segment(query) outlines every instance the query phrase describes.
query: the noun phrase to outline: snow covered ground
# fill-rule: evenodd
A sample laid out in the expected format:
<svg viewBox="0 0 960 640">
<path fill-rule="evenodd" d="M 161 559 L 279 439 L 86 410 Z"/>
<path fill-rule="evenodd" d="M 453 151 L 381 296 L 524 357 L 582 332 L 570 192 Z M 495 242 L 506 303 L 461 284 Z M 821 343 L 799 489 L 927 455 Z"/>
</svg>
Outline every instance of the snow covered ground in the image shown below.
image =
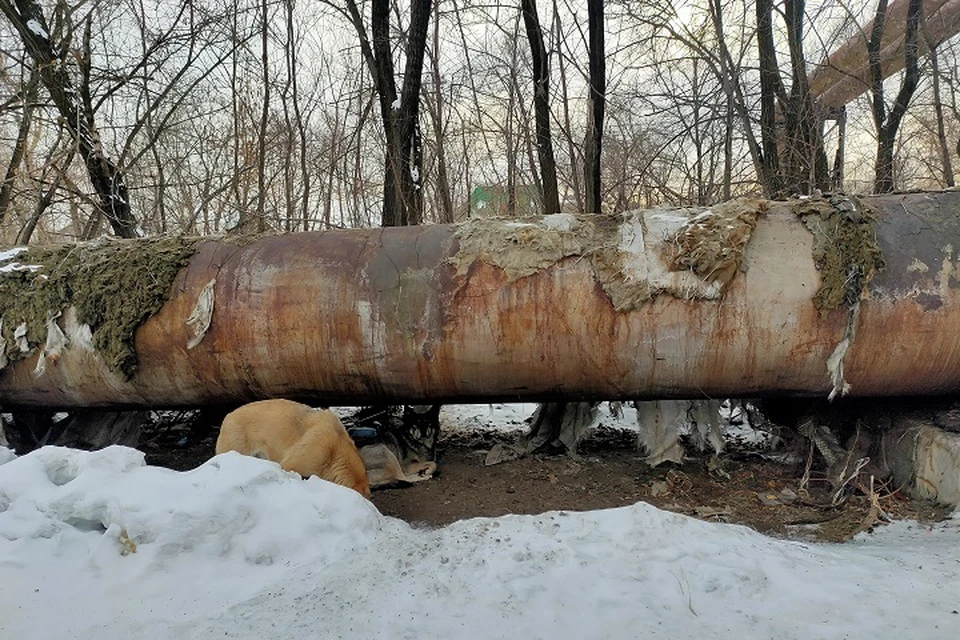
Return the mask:
<svg viewBox="0 0 960 640">
<path fill-rule="evenodd" d="M 472 519 L 438 529 L 417 529 L 383 515 L 355 492 L 314 478 L 305 482 L 266 461 L 226 453 L 185 474 L 144 465 L 142 453 L 118 446 L 92 453 L 51 447 L 17 458 L 0 449 L 0 639 L 303 638 L 862 638 L 935 639 L 955 637 L 960 624 L 960 516 L 934 527 L 899 522 L 840 546 L 775 540 L 743 527 L 703 522 L 641 504 L 605 511 Z"/>
</svg>

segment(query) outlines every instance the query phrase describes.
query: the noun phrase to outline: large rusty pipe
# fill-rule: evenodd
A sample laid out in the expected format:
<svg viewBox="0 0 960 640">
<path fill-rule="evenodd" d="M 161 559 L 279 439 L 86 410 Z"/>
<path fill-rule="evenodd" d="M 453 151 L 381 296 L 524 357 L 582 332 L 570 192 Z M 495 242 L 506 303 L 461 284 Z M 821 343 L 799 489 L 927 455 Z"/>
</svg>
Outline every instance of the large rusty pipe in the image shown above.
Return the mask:
<svg viewBox="0 0 960 640">
<path fill-rule="evenodd" d="M 714 300 L 681 294 L 668 286 L 645 302 L 617 305 L 602 283 L 595 261 L 571 251 L 521 272 L 500 266 L 498 256 L 464 250 L 461 225 L 346 230 L 265 237 L 249 244 L 207 239 L 176 278 L 169 301 L 137 330 L 135 343 L 139 366 L 130 380 L 111 371 L 80 337 L 67 312 L 61 322 L 72 342 L 37 375 L 38 353 L 0 369 L 0 406 L 80 407 L 85 406 L 190 406 L 279 396 L 335 405 L 386 402 L 758 396 L 771 394 L 826 395 L 836 385 L 826 365 L 848 333 L 849 308 L 822 311 L 812 302 L 821 278 L 811 256 L 815 237 L 787 203 L 773 203 L 757 222 L 738 269 Z M 871 280 L 855 317 L 855 334 L 843 359 L 843 376 L 854 396 L 949 393 L 960 387 L 960 303 L 956 249 L 960 249 L 960 192 L 869 197 L 876 215 L 875 234 L 887 266 Z M 611 236 L 622 264 L 642 267 L 611 276 L 626 281 L 643 272 L 652 279 L 668 239 L 658 228 L 667 213 L 653 211 L 620 218 Z M 213 313 L 200 341 L 186 321 L 212 281 Z M 552 216 L 537 223 L 540 232 L 568 225 L 572 217 Z M 525 249 L 504 246 L 504 256 Z"/>
<path fill-rule="evenodd" d="M 872 20 L 852 36 L 813 71 L 809 80 L 811 93 L 823 108 L 840 108 L 871 88 L 871 74 L 867 45 L 873 26 Z M 960 0 L 923 0 L 923 24 L 919 37 L 920 55 L 925 55 L 931 47 L 935 47 L 956 35 L 960 30 Z M 887 78 L 905 68 L 905 30 L 909 0 L 895 0 L 888 5 L 884 31 L 880 47 L 881 77 Z"/>
</svg>

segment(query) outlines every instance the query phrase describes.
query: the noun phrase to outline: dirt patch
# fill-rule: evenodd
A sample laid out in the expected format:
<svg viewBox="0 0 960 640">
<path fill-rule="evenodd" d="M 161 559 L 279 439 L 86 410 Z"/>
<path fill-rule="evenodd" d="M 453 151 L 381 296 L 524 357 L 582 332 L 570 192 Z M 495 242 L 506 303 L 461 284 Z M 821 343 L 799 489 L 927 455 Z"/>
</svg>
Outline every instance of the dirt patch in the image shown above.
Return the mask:
<svg viewBox="0 0 960 640">
<path fill-rule="evenodd" d="M 681 465 L 666 464 L 651 470 L 635 448 L 636 432 L 600 427 L 581 443 L 579 456 L 532 456 L 488 467 L 483 465 L 486 453 L 494 444 L 511 441 L 510 436 L 486 430 L 449 434 L 438 444 L 439 474 L 435 479 L 406 488 L 375 490 L 372 501 L 381 512 L 419 526 L 441 526 L 461 519 L 559 511 L 580 511 L 620 507 L 643 501 L 667 510 L 710 521 L 741 524 L 770 535 L 789 538 L 840 542 L 871 526 L 871 501 L 863 495 L 854 495 L 837 506 L 830 506 L 829 483 L 812 473 L 807 494 L 788 503 L 765 504 L 762 497 L 798 495 L 805 465 L 799 462 L 783 463 L 744 451 L 729 453 L 717 458 L 709 456 L 691 457 Z M 194 468 L 213 455 L 215 435 L 208 435 L 190 444 L 190 428 L 182 425 L 147 439 L 140 447 L 146 451 L 148 463 L 181 470 Z M 883 492 L 882 509 L 893 518 L 933 522 L 946 518 L 950 510 L 928 502 L 909 499 L 900 492 Z"/>
</svg>

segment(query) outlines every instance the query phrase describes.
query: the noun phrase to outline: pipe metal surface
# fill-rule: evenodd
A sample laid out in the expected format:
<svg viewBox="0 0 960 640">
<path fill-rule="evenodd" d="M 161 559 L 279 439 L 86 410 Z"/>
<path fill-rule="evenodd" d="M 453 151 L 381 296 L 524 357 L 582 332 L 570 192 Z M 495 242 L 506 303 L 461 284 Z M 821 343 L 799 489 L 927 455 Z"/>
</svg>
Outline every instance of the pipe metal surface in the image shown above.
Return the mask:
<svg viewBox="0 0 960 640">
<path fill-rule="evenodd" d="M 714 300 L 665 292 L 618 312 L 599 278 L 595 262 L 575 252 L 518 277 L 486 257 L 464 254 L 461 225 L 347 230 L 266 237 L 245 245 L 223 240 L 205 240 L 176 278 L 169 301 L 137 330 L 135 342 L 139 367 L 129 380 L 110 370 L 84 340 L 69 312 L 60 321 L 71 343 L 36 376 L 38 353 L 0 369 L 0 406 L 86 407 L 97 406 L 185 406 L 239 403 L 267 397 L 287 397 L 320 404 L 568 399 L 685 398 L 778 395 L 826 395 L 833 385 L 826 364 L 847 332 L 849 308 L 820 312 L 812 302 L 821 278 L 812 258 L 814 236 L 786 203 L 772 203 L 756 223 L 740 267 Z M 865 200 L 877 214 L 876 237 L 887 265 L 870 283 L 857 315 L 856 332 L 843 360 L 843 374 L 853 396 L 951 393 L 960 388 L 960 263 L 960 191 L 873 197 Z M 655 212 L 636 217 L 646 236 L 629 239 L 622 225 L 616 248 L 624 261 L 651 270 L 662 249 L 653 233 Z M 207 286 L 214 304 L 209 326 L 199 339 L 187 322 Z"/>
</svg>

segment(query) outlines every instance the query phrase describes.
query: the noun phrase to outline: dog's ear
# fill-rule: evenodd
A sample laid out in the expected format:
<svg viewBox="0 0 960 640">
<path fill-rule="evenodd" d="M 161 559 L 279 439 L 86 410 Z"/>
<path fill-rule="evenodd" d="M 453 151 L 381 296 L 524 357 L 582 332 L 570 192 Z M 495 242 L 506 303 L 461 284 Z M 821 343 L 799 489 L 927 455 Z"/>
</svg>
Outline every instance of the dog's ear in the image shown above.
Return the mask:
<svg viewBox="0 0 960 640">
<path fill-rule="evenodd" d="M 405 405 L 403 416 L 403 432 L 401 436 L 401 440 L 413 441 L 411 448 L 425 455 L 426 459 L 433 459 L 437 440 L 439 435 L 439 416 L 442 405 Z"/>
</svg>

